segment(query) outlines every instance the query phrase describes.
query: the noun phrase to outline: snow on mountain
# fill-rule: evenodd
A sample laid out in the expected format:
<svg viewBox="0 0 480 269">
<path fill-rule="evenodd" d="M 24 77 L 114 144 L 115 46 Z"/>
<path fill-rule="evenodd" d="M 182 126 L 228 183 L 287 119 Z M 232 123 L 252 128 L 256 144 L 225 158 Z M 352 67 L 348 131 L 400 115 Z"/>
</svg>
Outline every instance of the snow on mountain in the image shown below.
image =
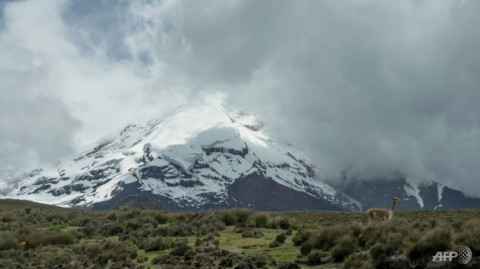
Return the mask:
<svg viewBox="0 0 480 269">
<path fill-rule="evenodd" d="M 277 196 L 285 195 L 297 202 L 301 210 L 302 201 L 307 201 L 313 207 L 317 200 L 338 209 L 359 210 L 358 203 L 329 185 L 317 179 L 311 165 L 298 153 L 289 148 L 278 145 L 262 132 L 263 123 L 257 120 L 254 116 L 243 113 L 229 111 L 221 106 L 196 105 L 179 108 L 163 119 L 150 121 L 146 123 L 129 125 L 117 134 L 106 138 L 87 148 L 70 161 L 61 162 L 55 169 L 39 170 L 35 173 L 22 176 L 20 182 L 13 186 L 4 184 L 3 189 L 10 188 L 5 197 L 31 200 L 44 203 L 65 206 L 90 206 L 110 200 L 116 196 L 134 192 L 142 192 L 157 196 L 181 208 L 194 208 L 217 204 L 228 207 L 234 200 L 229 195 L 229 189 L 244 178 L 258 178 L 271 180 L 278 185 L 271 185 Z M 282 199 L 282 197 L 272 197 L 272 199 Z"/>
<path fill-rule="evenodd" d="M 398 196 L 401 200 L 397 208 L 399 210 L 405 210 L 426 209 L 435 210 L 439 208 L 480 208 L 480 198 L 476 197 L 469 197 L 457 190 L 436 182 L 429 182 L 415 183 L 419 180 L 414 181 L 408 178 L 400 177 L 401 178 L 387 180 L 381 179 L 372 180 L 356 179 L 350 179 L 337 185 L 338 189 L 361 203 L 363 210 L 373 207 L 390 207 L 392 197 Z"/>
<path fill-rule="evenodd" d="M 417 185 L 409 183 L 405 183 L 403 187 L 408 196 L 414 197 L 417 201 L 421 209 L 422 208 L 424 207 L 424 203 L 422 198 L 420 195 L 420 191 Z"/>
</svg>

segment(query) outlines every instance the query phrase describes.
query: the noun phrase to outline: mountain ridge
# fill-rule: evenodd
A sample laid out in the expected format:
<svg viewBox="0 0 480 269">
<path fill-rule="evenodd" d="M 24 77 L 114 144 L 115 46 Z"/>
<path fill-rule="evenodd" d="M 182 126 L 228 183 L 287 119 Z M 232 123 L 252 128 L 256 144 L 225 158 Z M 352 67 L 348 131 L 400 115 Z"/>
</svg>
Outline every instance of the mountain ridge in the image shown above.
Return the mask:
<svg viewBox="0 0 480 269">
<path fill-rule="evenodd" d="M 236 203 L 228 196 L 228 188 L 233 184 L 254 174 L 258 181 L 269 180 L 275 184 L 269 187 L 280 190 L 272 200 L 279 199 L 283 194 L 299 201 L 309 201 L 309 209 L 359 210 L 357 203 L 328 184 L 317 179 L 312 166 L 292 149 L 278 145 L 261 131 L 263 124 L 254 117 L 245 113 L 228 111 L 222 106 L 201 105 L 182 107 L 163 119 L 150 121 L 144 124 L 136 124 L 128 125 L 116 135 L 107 137 L 79 154 L 73 160 L 60 163 L 56 169 L 39 171 L 22 179 L 6 196 L 37 201 L 64 206 L 89 206 L 112 199 L 116 195 L 127 193 L 126 189 L 135 185 L 135 191 L 139 193 L 151 193 L 177 208 L 191 209 L 209 207 L 246 206 L 252 205 L 247 200 Z M 256 206 L 267 209 L 275 209 L 258 203 Z M 294 209 L 304 209 L 300 204 Z"/>
</svg>

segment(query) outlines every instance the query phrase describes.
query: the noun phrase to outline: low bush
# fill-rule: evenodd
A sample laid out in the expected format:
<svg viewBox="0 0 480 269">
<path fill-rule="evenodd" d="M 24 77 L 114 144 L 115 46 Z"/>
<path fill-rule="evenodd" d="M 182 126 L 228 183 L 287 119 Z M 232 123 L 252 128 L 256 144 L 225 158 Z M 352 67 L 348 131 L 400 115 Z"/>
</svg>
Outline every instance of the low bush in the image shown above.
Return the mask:
<svg viewBox="0 0 480 269">
<path fill-rule="evenodd" d="M 371 247 L 369 251 L 372 265 L 376 268 L 383 269 L 383 268 L 387 268 L 386 265 L 386 260 L 388 256 L 388 252 L 384 244 L 381 243 L 377 243 Z"/>
<path fill-rule="evenodd" d="M 351 236 L 352 235 L 346 235 L 339 240 L 338 244 L 334 246 L 331 252 L 332 257 L 335 262 L 340 262 L 356 251 L 356 245 Z"/>
<path fill-rule="evenodd" d="M 125 224 L 125 230 L 129 232 L 132 231 L 139 230 L 144 224 L 143 222 L 138 219 L 134 219 L 127 221 Z"/>
<path fill-rule="evenodd" d="M 480 254 L 480 220 L 476 219 L 478 220 L 470 220 L 465 223 L 461 232 L 455 236 L 455 240 L 454 240 L 457 245 L 462 246 L 464 245 L 469 247 L 471 249 L 473 256 L 479 256 Z"/>
<path fill-rule="evenodd" d="M 238 255 L 232 252 L 231 252 L 226 255 L 225 255 L 221 258 L 220 259 L 219 264 L 218 264 L 220 268 L 229 268 L 233 267 L 233 265 L 237 263 L 239 259 Z"/>
<path fill-rule="evenodd" d="M 256 254 L 250 254 L 243 257 L 239 263 L 236 268 L 276 268 L 276 264 L 277 265 L 275 260 L 270 254 L 266 253 L 258 253 Z"/>
<path fill-rule="evenodd" d="M 280 244 L 280 243 L 276 241 L 272 241 L 271 243 L 270 241 L 269 247 L 271 248 L 275 248 L 281 245 Z"/>
<path fill-rule="evenodd" d="M 184 237 L 188 236 L 193 235 L 192 228 L 183 222 L 175 222 L 170 224 L 167 230 L 167 234 L 164 235 L 166 236 Z"/>
<path fill-rule="evenodd" d="M 286 230 L 290 228 L 290 226 L 289 219 L 284 217 L 278 216 L 277 216 L 273 218 L 270 218 L 268 225 L 267 223 L 267 228 L 276 229 L 282 229 Z"/>
<path fill-rule="evenodd" d="M 242 237 L 245 238 L 257 238 L 263 236 L 263 232 L 262 234 L 259 230 L 248 228 L 244 228 L 241 233 Z"/>
<path fill-rule="evenodd" d="M 170 250 L 169 254 L 175 256 L 184 256 L 187 251 L 191 250 L 191 247 L 188 246 L 186 242 L 181 241 L 175 243 L 173 248 Z"/>
<path fill-rule="evenodd" d="M 325 256 L 325 253 L 321 251 L 317 250 L 314 250 L 309 253 L 307 257 L 308 265 L 315 266 L 313 265 L 318 265 L 322 263 L 322 258 L 326 257 Z"/>
<path fill-rule="evenodd" d="M 296 262 L 290 261 L 284 261 L 279 264 L 278 269 L 301 269 L 300 265 Z"/>
<path fill-rule="evenodd" d="M 67 222 L 67 217 L 66 215 L 59 212 L 48 212 L 45 216 L 45 218 L 49 223 L 58 225 L 59 224 L 63 224 Z"/>
<path fill-rule="evenodd" d="M 401 253 L 403 249 L 403 240 L 404 236 L 402 234 L 398 233 L 391 233 L 386 236 L 385 245 L 385 247 L 388 253 L 388 255 L 392 255 L 396 253 L 397 252 Z"/>
<path fill-rule="evenodd" d="M 429 232 L 417 242 L 410 245 L 407 249 L 407 255 L 410 260 L 416 262 L 421 260 L 425 263 L 425 259 L 430 257 L 439 251 L 445 251 L 451 249 L 451 234 L 450 229 L 446 226 L 441 226 L 434 229 Z"/>
<path fill-rule="evenodd" d="M 15 214 L 11 212 L 6 212 L 0 215 L 0 221 L 7 223 L 10 222 L 14 222 L 17 218 Z"/>
<path fill-rule="evenodd" d="M 173 242 L 171 239 L 167 238 L 159 237 L 154 237 L 156 238 L 148 239 L 140 245 L 140 248 L 144 249 L 146 251 L 155 251 L 167 249 L 172 247 L 173 246 Z"/>
<path fill-rule="evenodd" d="M 253 213 L 255 214 L 251 214 L 246 221 L 246 226 L 252 228 L 265 228 L 270 221 L 270 216 L 265 213 Z"/>
<path fill-rule="evenodd" d="M 22 241 L 26 242 L 26 248 L 35 248 L 40 246 L 53 245 L 69 245 L 75 243 L 76 239 L 72 233 L 60 232 L 45 232 L 41 231 L 34 234 L 30 237 L 23 240 Z"/>
<path fill-rule="evenodd" d="M 83 226 L 80 230 L 84 235 L 88 237 L 92 236 L 96 234 L 98 230 L 98 226 L 97 224 L 92 222 L 88 222 L 87 224 Z"/>
<path fill-rule="evenodd" d="M 118 216 L 116 212 L 111 212 L 107 214 L 106 218 L 112 221 L 116 221 L 118 218 Z"/>
<path fill-rule="evenodd" d="M 240 208 L 238 209 L 230 209 L 225 212 L 227 212 L 233 216 L 232 218 L 236 219 L 236 223 L 241 224 L 245 224 L 250 215 L 251 215 L 255 212 L 251 209 Z"/>
<path fill-rule="evenodd" d="M 310 238 L 311 234 L 312 233 L 308 231 L 304 228 L 300 228 L 297 232 L 293 237 L 292 240 L 295 246 L 299 246 Z"/>
<path fill-rule="evenodd" d="M 343 269 L 373 269 L 372 265 L 368 262 L 368 256 L 365 260 L 364 256 L 360 253 L 356 254 L 354 254 L 347 257 L 343 265 Z"/>
<path fill-rule="evenodd" d="M 225 225 L 229 226 L 236 225 L 238 221 L 238 219 L 236 215 L 231 212 L 227 210 L 219 213 L 220 217 L 220 218 L 224 223 Z"/>
<path fill-rule="evenodd" d="M 0 251 L 11 249 L 15 249 L 19 247 L 17 240 L 13 234 L 9 232 L 0 232 Z"/>
<path fill-rule="evenodd" d="M 312 234 L 301 246 L 300 250 L 303 255 L 307 255 L 313 249 L 327 250 L 330 249 L 337 244 L 338 240 L 345 234 L 345 228 L 338 226 L 333 226 L 331 227 L 324 227 Z"/>
<path fill-rule="evenodd" d="M 49 247 L 49 248 L 42 249 L 41 256 L 41 262 L 45 268 L 79 268 L 80 265 L 75 255 L 72 251 L 58 248 Z M 40 268 L 43 266 L 39 266 Z"/>
<path fill-rule="evenodd" d="M 168 222 L 169 221 L 169 217 L 168 214 L 164 213 L 159 213 L 155 214 L 155 217 L 154 217 L 158 224 L 164 224 Z"/>
<path fill-rule="evenodd" d="M 285 242 L 286 238 L 286 235 L 283 233 L 279 234 L 278 234 L 275 239 L 274 241 L 275 241 L 281 244 Z"/>
<path fill-rule="evenodd" d="M 354 222 L 349 225 L 349 229 L 348 229 L 353 237 L 357 238 L 362 235 L 365 229 L 364 225 L 358 222 Z"/>
<path fill-rule="evenodd" d="M 223 230 L 225 227 L 225 223 L 219 218 L 214 214 L 212 212 L 208 212 L 206 213 L 200 214 L 194 219 L 189 223 L 190 230 L 192 234 L 203 235 L 214 232 Z"/>
<path fill-rule="evenodd" d="M 107 239 L 99 242 L 89 243 L 82 243 L 74 248 L 75 253 L 81 257 L 83 262 L 90 265 L 92 264 L 96 264 L 98 268 L 105 268 L 105 265 L 109 262 L 122 262 L 128 259 L 133 259 L 137 257 L 137 248 L 132 242 L 128 241 L 122 241 Z"/>
<path fill-rule="evenodd" d="M 124 230 L 122 226 L 118 224 L 107 224 L 107 225 L 102 227 L 100 233 L 105 236 L 113 236 L 118 235 L 124 232 Z"/>
</svg>

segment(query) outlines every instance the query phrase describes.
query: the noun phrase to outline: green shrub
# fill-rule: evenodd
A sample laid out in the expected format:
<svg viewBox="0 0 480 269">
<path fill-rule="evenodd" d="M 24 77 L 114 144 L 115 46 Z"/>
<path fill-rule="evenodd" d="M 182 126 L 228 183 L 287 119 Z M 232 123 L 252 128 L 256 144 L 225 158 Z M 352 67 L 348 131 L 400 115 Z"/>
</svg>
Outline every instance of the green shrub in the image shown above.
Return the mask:
<svg viewBox="0 0 480 269">
<path fill-rule="evenodd" d="M 263 236 L 263 232 L 262 234 L 259 230 L 248 228 L 244 228 L 241 233 L 242 237 L 245 238 L 258 238 L 262 236 Z"/>
<path fill-rule="evenodd" d="M 354 222 L 349 225 L 350 234 L 351 233 L 353 237 L 357 238 L 362 235 L 365 229 L 364 225 L 360 223 L 356 222 Z"/>
<path fill-rule="evenodd" d="M 285 261 L 280 263 L 278 269 L 301 269 L 300 265 L 298 263 L 291 261 Z"/>
<path fill-rule="evenodd" d="M 29 224 L 25 224 L 27 225 L 24 225 L 17 230 L 17 235 L 19 239 L 20 240 L 22 241 L 29 238 L 30 237 L 34 234 L 38 232 L 33 225 Z"/>
<path fill-rule="evenodd" d="M 335 262 L 340 262 L 342 261 L 351 254 L 355 252 L 356 248 L 356 246 L 350 235 L 345 235 L 347 236 L 342 237 L 338 243 L 331 251 L 331 253 L 332 257 Z"/>
<path fill-rule="evenodd" d="M 430 219 L 428 222 L 430 230 L 431 229 L 432 229 L 438 226 L 439 225 L 439 221 L 435 219 Z"/>
<path fill-rule="evenodd" d="M 290 224 L 288 218 L 282 217 L 278 219 L 278 226 L 282 229 L 286 230 L 290 228 Z"/>
<path fill-rule="evenodd" d="M 0 233 L 0 251 L 11 249 L 16 249 L 20 246 L 19 245 L 16 238 L 11 233 L 7 232 L 4 232 Z"/>
<path fill-rule="evenodd" d="M 403 235 L 399 233 L 392 233 L 387 235 L 385 243 L 385 247 L 389 255 L 391 255 L 395 254 L 395 252 L 399 251 L 400 253 L 403 248 Z"/>
<path fill-rule="evenodd" d="M 231 226 L 237 224 L 238 220 L 237 216 L 232 213 L 229 211 L 223 211 L 225 212 L 221 212 L 220 214 L 222 221 L 226 224 L 224 225 Z"/>
<path fill-rule="evenodd" d="M 272 241 L 271 243 L 270 241 L 269 247 L 271 248 L 275 248 L 281 245 L 280 244 L 278 241 Z"/>
<path fill-rule="evenodd" d="M 191 214 L 185 213 L 177 213 L 173 215 L 173 221 L 178 222 L 186 223 L 187 222 L 191 219 Z"/>
<path fill-rule="evenodd" d="M 80 231 L 87 237 L 92 236 L 97 233 L 98 227 L 97 223 L 89 222 L 84 226 L 82 227 Z"/>
<path fill-rule="evenodd" d="M 363 231 L 358 237 L 358 244 L 363 247 L 369 248 L 378 242 L 385 242 L 390 234 L 399 234 L 403 237 L 407 237 L 411 232 L 409 228 L 410 224 L 406 221 L 400 218 L 396 218 L 389 221 L 379 222 L 369 225 L 363 229 Z"/>
<path fill-rule="evenodd" d="M 134 209 L 130 209 L 132 210 L 127 210 L 127 211 L 124 216 L 125 219 L 134 219 L 138 217 L 141 213 L 140 210 Z"/>
<path fill-rule="evenodd" d="M 127 231 L 132 231 L 140 229 L 143 225 L 144 223 L 142 222 L 138 219 L 134 219 L 126 222 L 125 226 Z"/>
<path fill-rule="evenodd" d="M 211 212 L 206 212 L 208 213 L 200 214 L 189 223 L 189 227 L 192 234 L 203 235 L 207 235 L 205 234 L 211 233 L 222 230 L 226 227 L 223 221 L 214 214 Z"/>
<path fill-rule="evenodd" d="M 270 219 L 268 215 L 264 213 L 255 213 L 251 215 L 250 215 L 246 221 L 246 226 L 252 228 L 265 228 L 269 222 Z"/>
<path fill-rule="evenodd" d="M 154 216 L 156 217 L 154 217 L 158 224 L 164 224 L 168 222 L 169 218 L 168 214 L 164 213 L 159 213 Z"/>
<path fill-rule="evenodd" d="M 283 233 L 279 234 L 278 234 L 275 239 L 275 241 L 281 244 L 285 242 L 286 238 L 286 235 Z"/>
<path fill-rule="evenodd" d="M 35 234 L 34 234 L 28 239 L 25 240 L 26 243 L 28 248 L 34 248 L 39 246 L 54 245 L 69 245 L 75 243 L 76 239 L 74 235 L 70 233 L 58 232 L 52 232 L 54 233 L 46 232 L 39 232 Z"/>
<path fill-rule="evenodd" d="M 81 214 L 77 214 L 77 217 L 74 219 L 70 220 L 70 222 L 69 223 L 74 226 L 84 227 L 85 226 L 91 222 L 94 217 L 89 214 L 82 212 Z"/>
<path fill-rule="evenodd" d="M 111 212 L 107 215 L 107 219 L 108 219 L 112 221 L 116 221 L 118 218 L 117 213 L 115 212 Z"/>
<path fill-rule="evenodd" d="M 252 215 L 254 211 L 251 209 L 240 208 L 236 209 L 229 209 L 228 212 L 234 216 L 236 218 L 237 222 L 237 223 L 244 224 L 250 215 Z"/>
<path fill-rule="evenodd" d="M 331 248 L 336 245 L 338 240 L 345 234 L 345 230 L 340 226 L 333 226 L 331 227 L 325 227 L 314 233 L 302 244 L 300 250 L 302 255 L 306 255 L 313 249 L 327 250 Z"/>
<path fill-rule="evenodd" d="M 50 212 L 45 215 L 45 218 L 49 223 L 54 224 L 62 224 L 66 222 L 67 220 L 67 216 L 59 212 Z"/>
<path fill-rule="evenodd" d="M 238 255 L 235 253 L 231 252 L 227 254 L 220 258 L 219 265 L 218 263 L 219 268 L 229 268 L 233 267 L 234 263 L 235 265 L 239 259 Z"/>
<path fill-rule="evenodd" d="M 413 244 L 411 244 L 407 250 L 407 254 L 408 258 L 412 261 L 417 261 L 421 260 L 425 263 L 425 259 L 434 255 L 439 251 L 445 251 L 451 249 L 451 232 L 447 226 L 440 226 L 429 232 L 417 242 Z"/>
<path fill-rule="evenodd" d="M 175 256 L 184 256 L 187 251 L 191 250 L 191 247 L 188 246 L 186 242 L 177 242 L 176 241 L 175 246 L 169 253 L 170 255 Z"/>
<path fill-rule="evenodd" d="M 107 237 L 110 236 L 112 236 L 120 234 L 124 232 L 124 230 L 122 226 L 118 224 L 109 224 L 107 225 L 102 227 L 101 232 L 101 234 Z"/>
<path fill-rule="evenodd" d="M 295 246 L 299 246 L 310 238 L 311 234 L 311 232 L 309 232 L 304 228 L 300 228 L 294 236 L 293 236 L 292 240 Z"/>
<path fill-rule="evenodd" d="M 373 269 L 372 265 L 368 262 L 368 258 L 365 259 L 362 254 L 358 253 L 359 254 L 354 254 L 347 257 L 343 265 L 343 269 Z"/>
<path fill-rule="evenodd" d="M 155 251 L 167 249 L 172 247 L 173 245 L 172 239 L 160 237 L 154 237 L 156 238 L 149 239 L 140 246 L 140 247 L 146 251 Z"/>
<path fill-rule="evenodd" d="M 180 237 L 184 237 L 189 236 L 193 234 L 191 227 L 186 224 L 182 222 L 174 222 L 169 225 L 167 234 L 165 235 Z"/>
<path fill-rule="evenodd" d="M 83 262 L 90 264 L 94 264 L 98 265 L 94 268 L 105 268 L 105 265 L 109 262 L 123 262 L 129 259 L 133 259 L 137 257 L 137 249 L 133 243 L 129 241 L 122 241 L 107 239 L 100 242 L 88 243 L 82 243 L 74 247 L 74 252 L 79 256 L 84 257 Z"/>
<path fill-rule="evenodd" d="M 372 260 L 372 263 L 375 268 L 387 268 L 386 263 L 387 265 L 386 261 L 388 256 L 388 252 L 384 244 L 380 243 L 377 243 L 370 248 L 369 253 L 370 251 L 370 256 Z"/>
<path fill-rule="evenodd" d="M 15 260 L 11 259 L 6 259 L 2 260 L 2 269 L 22 269 L 24 268 L 23 264 Z"/>
<path fill-rule="evenodd" d="M 41 259 L 43 264 L 45 268 L 74 268 L 76 263 L 78 266 L 77 260 L 74 254 L 69 250 L 49 247 L 49 248 L 42 249 L 41 255 Z"/>
<path fill-rule="evenodd" d="M 277 216 L 272 219 L 272 218 L 269 219 L 269 223 L 267 224 L 267 228 L 276 229 L 282 229 L 286 230 L 290 228 L 290 224 L 288 218 L 283 217 L 279 216 Z"/>
<path fill-rule="evenodd" d="M 239 263 L 236 268 L 275 268 L 276 266 L 276 262 L 275 260 L 270 254 L 266 253 L 258 253 L 254 254 L 251 254 L 244 256 L 242 260 Z"/>
<path fill-rule="evenodd" d="M 464 245 L 469 247 L 472 251 L 473 256 L 479 256 L 480 254 L 480 220 L 476 219 L 478 220 L 471 220 L 467 221 L 463 227 L 463 229 L 460 233 L 456 235 L 455 239 L 455 243 L 460 246 Z"/>
<path fill-rule="evenodd" d="M 322 263 L 322 258 L 326 257 L 324 256 L 326 255 L 322 252 L 318 250 L 314 250 L 309 253 L 307 258 L 308 264 L 308 265 L 315 266 L 313 265 L 318 265 Z"/>
<path fill-rule="evenodd" d="M 16 215 L 11 212 L 7 212 L 0 215 L 0 220 L 3 222 L 14 222 L 16 219 Z"/>
</svg>

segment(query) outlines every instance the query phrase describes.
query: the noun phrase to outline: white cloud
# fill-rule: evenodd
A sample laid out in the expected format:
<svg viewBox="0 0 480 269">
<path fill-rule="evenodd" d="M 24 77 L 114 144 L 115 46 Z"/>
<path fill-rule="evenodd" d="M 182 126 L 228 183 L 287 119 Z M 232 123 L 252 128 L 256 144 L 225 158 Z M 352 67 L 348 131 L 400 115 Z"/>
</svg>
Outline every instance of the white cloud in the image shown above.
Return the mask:
<svg viewBox="0 0 480 269">
<path fill-rule="evenodd" d="M 480 189 L 471 186 L 480 172 L 476 165 L 480 160 L 480 97 L 478 73 L 480 69 L 478 23 L 479 1 L 402 1 L 393 3 L 376 0 L 364 1 L 145 1 L 38 1 L 7 2 L 2 13 L 4 23 L 0 33 L 0 90 L 8 99 L 2 97 L 0 134 L 3 142 L 0 151 L 0 160 L 29 158 L 27 153 L 12 158 L 12 144 L 20 145 L 38 159 L 50 161 L 71 151 L 72 143 L 85 144 L 128 123 L 157 116 L 177 105 L 221 92 L 230 104 L 250 109 L 264 118 L 272 135 L 306 149 L 321 174 L 331 177 L 346 167 L 361 175 L 386 177 L 399 171 L 412 178 L 437 180 L 476 194 Z M 35 115 L 48 123 L 52 120 L 62 123 L 43 130 L 35 124 L 38 120 L 20 115 Z M 42 143 L 17 134 L 42 132 Z M 52 149 L 47 155 L 39 144 L 46 144 Z M 13 105 L 17 114 L 7 114 Z M 65 141 L 57 148 L 55 140 Z"/>
</svg>

